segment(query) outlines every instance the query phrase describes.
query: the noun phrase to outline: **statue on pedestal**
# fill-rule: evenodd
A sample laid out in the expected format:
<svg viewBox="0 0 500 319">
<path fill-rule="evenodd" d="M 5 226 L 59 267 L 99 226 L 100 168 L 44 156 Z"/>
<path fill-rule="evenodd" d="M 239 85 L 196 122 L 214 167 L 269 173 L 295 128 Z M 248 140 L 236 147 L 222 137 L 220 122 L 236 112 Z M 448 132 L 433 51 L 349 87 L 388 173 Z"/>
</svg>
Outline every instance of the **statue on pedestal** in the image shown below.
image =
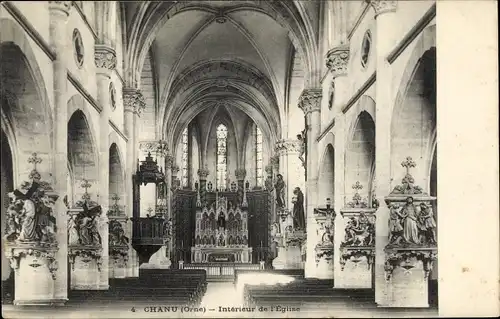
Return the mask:
<svg viewBox="0 0 500 319">
<path fill-rule="evenodd" d="M 222 211 L 219 214 L 217 222 L 217 227 L 218 225 L 219 230 L 225 230 L 226 228 L 226 222 L 225 217 Z"/>
<path fill-rule="evenodd" d="M 417 219 L 417 210 L 413 202 L 413 197 L 407 197 L 406 202 L 401 211 L 400 216 L 402 219 L 403 233 L 403 237 L 407 244 L 420 244 L 420 239 L 418 234 L 419 230 Z"/>
<path fill-rule="evenodd" d="M 293 203 L 294 204 L 293 209 L 293 226 L 295 230 L 305 230 L 305 223 L 304 202 L 304 195 L 299 187 L 296 187 L 293 192 L 294 196 L 295 195 Z"/>
<path fill-rule="evenodd" d="M 277 180 L 274 186 L 276 191 L 276 203 L 278 208 L 282 208 L 285 207 L 285 183 L 281 174 L 277 174 Z"/>
</svg>

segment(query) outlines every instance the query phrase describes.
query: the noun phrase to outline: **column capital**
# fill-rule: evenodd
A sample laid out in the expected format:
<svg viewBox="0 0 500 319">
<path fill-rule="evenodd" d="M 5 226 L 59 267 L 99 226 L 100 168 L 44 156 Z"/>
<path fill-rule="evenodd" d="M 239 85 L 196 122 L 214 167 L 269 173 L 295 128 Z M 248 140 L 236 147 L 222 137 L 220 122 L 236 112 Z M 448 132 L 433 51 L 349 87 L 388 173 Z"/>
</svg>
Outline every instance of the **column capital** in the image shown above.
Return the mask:
<svg viewBox="0 0 500 319">
<path fill-rule="evenodd" d="M 305 115 L 312 112 L 320 112 L 322 93 L 322 89 L 310 88 L 308 89 L 304 89 L 301 94 L 299 98 L 299 108 L 301 108 Z"/>
<path fill-rule="evenodd" d="M 347 73 L 348 65 L 350 54 L 349 45 L 342 45 L 333 48 L 328 51 L 326 55 L 326 65 L 332 74 L 334 78 L 348 74 Z"/>
<path fill-rule="evenodd" d="M 241 169 L 236 169 L 235 171 L 235 175 L 237 180 L 244 180 L 246 176 L 246 170 L 243 168 L 239 168 Z"/>
<path fill-rule="evenodd" d="M 198 172 L 197 172 L 200 179 L 201 180 L 206 180 L 206 179 L 209 174 L 209 170 L 206 168 L 202 168 L 198 169 Z"/>
<path fill-rule="evenodd" d="M 123 100 L 124 108 L 125 112 L 131 112 L 140 115 L 144 108 L 145 108 L 146 104 L 144 97 L 140 91 L 139 89 L 131 88 L 123 88 Z"/>
<path fill-rule="evenodd" d="M 94 55 L 95 63 L 96 67 L 99 68 L 106 69 L 111 71 L 115 69 L 117 61 L 115 49 L 107 45 L 101 44 L 95 44 L 95 51 Z"/>
<path fill-rule="evenodd" d="M 275 150 L 277 154 L 281 155 L 285 155 L 293 153 L 300 153 L 301 149 L 301 143 L 299 140 L 287 139 L 281 139 L 276 142 L 275 146 Z"/>
<path fill-rule="evenodd" d="M 59 11 L 63 13 L 67 16 L 69 16 L 69 13 L 73 5 L 73 1 L 49 1 L 49 10 L 54 11 Z"/>
<path fill-rule="evenodd" d="M 375 11 L 375 17 L 376 17 L 382 14 L 390 12 L 395 12 L 397 9 L 397 1 L 395 0 L 366 0 L 366 2 L 370 4 L 373 8 Z"/>
</svg>

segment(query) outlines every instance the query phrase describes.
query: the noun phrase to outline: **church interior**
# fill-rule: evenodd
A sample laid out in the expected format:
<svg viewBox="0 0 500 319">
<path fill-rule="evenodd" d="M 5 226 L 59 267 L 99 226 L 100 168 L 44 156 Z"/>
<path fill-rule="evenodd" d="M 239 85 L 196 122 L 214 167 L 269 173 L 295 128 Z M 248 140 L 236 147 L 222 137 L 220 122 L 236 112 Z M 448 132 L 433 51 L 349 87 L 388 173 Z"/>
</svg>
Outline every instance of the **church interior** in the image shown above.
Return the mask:
<svg viewBox="0 0 500 319">
<path fill-rule="evenodd" d="M 239 316 L 260 307 L 270 309 L 265 315 L 314 316 L 323 313 L 380 316 L 407 315 L 436 317 L 438 310 L 437 166 L 436 81 L 436 1 L 354 1 L 79 1 L 1 2 L 0 7 L 0 55 L 2 239 L 2 303 L 9 311 L 28 314 L 52 309 L 52 317 L 100 315 L 137 312 L 144 317 L 176 316 L 177 306 L 214 316 Z"/>
</svg>

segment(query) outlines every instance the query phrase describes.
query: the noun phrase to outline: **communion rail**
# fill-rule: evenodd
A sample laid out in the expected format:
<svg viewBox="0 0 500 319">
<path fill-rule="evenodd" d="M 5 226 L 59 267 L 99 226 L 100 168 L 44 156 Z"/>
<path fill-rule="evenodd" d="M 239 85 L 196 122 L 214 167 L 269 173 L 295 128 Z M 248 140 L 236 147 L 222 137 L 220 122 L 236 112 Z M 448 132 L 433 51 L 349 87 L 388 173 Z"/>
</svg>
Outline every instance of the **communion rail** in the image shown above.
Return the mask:
<svg viewBox="0 0 500 319">
<path fill-rule="evenodd" d="M 212 281 L 233 281 L 235 276 L 235 272 L 242 270 L 251 270 L 255 271 L 259 270 L 260 266 L 259 264 L 228 263 L 194 263 L 182 265 L 184 269 L 195 269 L 206 270 L 207 280 Z"/>
</svg>

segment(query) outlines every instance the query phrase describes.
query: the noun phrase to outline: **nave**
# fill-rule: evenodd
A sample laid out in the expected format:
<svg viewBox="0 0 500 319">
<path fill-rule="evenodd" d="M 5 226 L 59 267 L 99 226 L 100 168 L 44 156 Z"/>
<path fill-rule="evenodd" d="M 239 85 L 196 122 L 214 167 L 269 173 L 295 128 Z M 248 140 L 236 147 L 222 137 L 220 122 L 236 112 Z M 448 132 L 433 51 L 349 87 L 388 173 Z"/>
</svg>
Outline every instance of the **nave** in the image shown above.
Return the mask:
<svg viewBox="0 0 500 319">
<path fill-rule="evenodd" d="M 74 293 L 65 307 L 54 312 L 54 308 L 27 306 L 21 308 L 10 305 L 3 305 L 4 316 L 8 318 L 30 318 L 34 315 L 53 318 L 175 318 L 201 318 L 206 317 L 229 318 L 253 317 L 270 318 L 313 318 L 324 317 L 379 318 L 408 316 L 413 317 L 436 317 L 438 313 L 435 305 L 429 308 L 411 309 L 379 308 L 375 303 L 373 290 L 332 289 L 333 284 L 332 280 L 308 280 L 303 277 L 303 271 L 279 271 L 241 272 L 236 275 L 233 282 L 205 282 L 202 272 L 188 271 L 181 273 L 169 270 L 149 270 L 140 274 L 141 281 L 129 279 L 117 280 L 111 283 L 112 287 L 109 292 L 99 292 L 93 291 Z M 182 287 L 192 287 L 191 291 L 187 293 Z M 159 288 L 154 281 L 163 283 Z"/>
</svg>

